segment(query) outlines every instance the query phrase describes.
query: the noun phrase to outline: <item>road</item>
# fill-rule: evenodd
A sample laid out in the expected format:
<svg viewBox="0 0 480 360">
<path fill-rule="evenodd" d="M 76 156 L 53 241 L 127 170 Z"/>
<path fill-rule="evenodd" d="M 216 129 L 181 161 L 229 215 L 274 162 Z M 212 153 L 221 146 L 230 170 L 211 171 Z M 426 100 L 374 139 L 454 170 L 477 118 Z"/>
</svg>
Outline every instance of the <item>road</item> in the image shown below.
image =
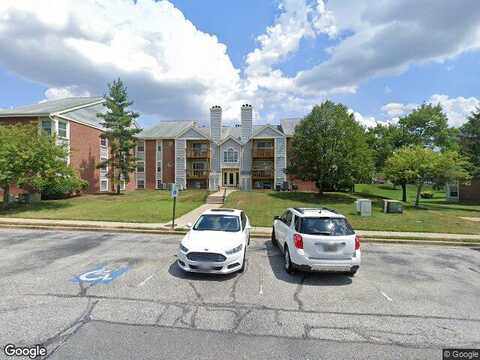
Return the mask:
<svg viewBox="0 0 480 360">
<path fill-rule="evenodd" d="M 209 359 L 220 356 L 233 359 L 441 359 L 441 348 L 451 346 L 480 348 L 480 251 L 467 248 L 363 244 L 363 265 L 355 278 L 339 275 L 310 273 L 289 275 L 284 272 L 281 255 L 268 239 L 251 239 L 246 273 L 223 276 L 185 274 L 174 263 L 180 236 L 0 229 L 0 346 L 11 342 L 17 346 L 40 344 L 46 345 L 49 359 Z M 0 358 L 7 358 L 2 351 Z"/>
</svg>

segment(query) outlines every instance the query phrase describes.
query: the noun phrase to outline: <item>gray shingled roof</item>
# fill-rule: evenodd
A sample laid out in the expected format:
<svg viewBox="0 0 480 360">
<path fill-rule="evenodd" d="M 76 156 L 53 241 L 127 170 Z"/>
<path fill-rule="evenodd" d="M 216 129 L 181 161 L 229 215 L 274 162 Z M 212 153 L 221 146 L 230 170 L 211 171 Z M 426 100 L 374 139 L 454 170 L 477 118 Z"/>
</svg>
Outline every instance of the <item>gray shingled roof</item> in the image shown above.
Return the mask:
<svg viewBox="0 0 480 360">
<path fill-rule="evenodd" d="M 295 131 L 295 126 L 303 119 L 301 118 L 286 118 L 288 119 L 283 119 L 280 121 L 281 125 L 281 129 L 278 130 L 282 131 L 286 136 L 293 136 L 293 135 Z"/>
<path fill-rule="evenodd" d="M 102 104 L 98 104 L 96 105 L 90 106 L 68 112 L 63 113 L 60 115 L 81 123 L 85 123 L 96 127 L 103 128 L 102 123 L 103 119 L 97 117 L 97 113 L 105 113 L 108 109 Z"/>
<path fill-rule="evenodd" d="M 155 126 L 145 129 L 137 135 L 138 138 L 149 139 L 166 138 L 170 138 L 170 139 L 175 137 L 186 129 L 194 124 L 194 121 L 164 121 Z"/>
<path fill-rule="evenodd" d="M 103 100 L 103 97 L 73 97 L 69 98 L 45 101 L 40 103 L 31 105 L 18 107 L 13 109 L 5 109 L 0 111 L 0 116 L 14 116 L 37 115 L 49 115 L 53 113 L 61 112 L 66 110 L 80 106 L 86 105 Z"/>
</svg>

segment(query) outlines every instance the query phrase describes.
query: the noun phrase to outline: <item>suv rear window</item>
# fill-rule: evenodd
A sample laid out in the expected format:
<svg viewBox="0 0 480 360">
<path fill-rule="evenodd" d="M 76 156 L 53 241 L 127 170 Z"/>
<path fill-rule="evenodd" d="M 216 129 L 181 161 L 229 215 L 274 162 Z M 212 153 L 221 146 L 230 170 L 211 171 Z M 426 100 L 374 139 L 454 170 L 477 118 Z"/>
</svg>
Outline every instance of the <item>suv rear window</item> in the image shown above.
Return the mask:
<svg viewBox="0 0 480 360">
<path fill-rule="evenodd" d="M 295 224 L 296 229 L 299 233 L 313 235 L 343 236 L 348 235 L 353 235 L 354 233 L 353 229 L 345 218 L 315 218 L 308 217 L 304 218 L 300 218 L 298 223 Z"/>
</svg>

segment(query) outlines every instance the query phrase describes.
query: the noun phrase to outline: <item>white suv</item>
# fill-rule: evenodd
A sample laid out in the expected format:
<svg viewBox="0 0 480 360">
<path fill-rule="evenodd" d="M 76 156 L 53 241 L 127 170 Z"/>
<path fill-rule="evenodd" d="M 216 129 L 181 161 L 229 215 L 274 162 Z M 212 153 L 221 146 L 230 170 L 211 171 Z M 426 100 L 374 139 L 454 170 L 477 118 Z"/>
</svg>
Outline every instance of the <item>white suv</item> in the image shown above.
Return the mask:
<svg viewBox="0 0 480 360">
<path fill-rule="evenodd" d="M 292 273 L 296 269 L 310 271 L 325 271 L 344 272 L 351 276 L 355 275 L 361 263 L 360 240 L 345 217 L 331 209 L 321 208 L 288 208 L 281 217 L 275 217 L 272 232 L 272 241 L 284 253 L 285 268 L 288 273 Z"/>
<path fill-rule="evenodd" d="M 247 216 L 243 211 L 234 209 L 218 208 L 205 211 L 198 219 L 181 241 L 177 256 L 178 258 L 177 263 L 183 270 L 191 272 L 214 273 L 225 274 L 237 271 L 241 272 L 245 271 L 246 248 L 249 244 L 251 227 Z"/>
</svg>

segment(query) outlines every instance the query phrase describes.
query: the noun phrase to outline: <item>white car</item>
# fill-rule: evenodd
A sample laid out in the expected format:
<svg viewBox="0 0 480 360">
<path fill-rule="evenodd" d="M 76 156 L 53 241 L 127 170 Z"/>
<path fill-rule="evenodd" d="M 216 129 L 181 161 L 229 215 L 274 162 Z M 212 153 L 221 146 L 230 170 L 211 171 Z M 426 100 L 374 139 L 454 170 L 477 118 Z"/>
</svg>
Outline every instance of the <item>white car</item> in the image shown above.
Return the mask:
<svg viewBox="0 0 480 360">
<path fill-rule="evenodd" d="M 281 217 L 275 217 L 272 232 L 272 241 L 283 253 L 286 272 L 291 273 L 295 270 L 344 272 L 351 276 L 355 275 L 360 266 L 361 261 L 360 238 L 354 231 L 344 216 L 332 210 L 323 208 L 288 208 Z"/>
<path fill-rule="evenodd" d="M 180 268 L 186 271 L 193 272 L 227 274 L 237 271 L 241 272 L 245 271 L 246 249 L 250 240 L 250 233 L 251 227 L 248 218 L 243 211 L 234 209 L 219 208 L 208 210 L 201 215 L 182 240 L 179 249 L 177 262 Z"/>
</svg>

